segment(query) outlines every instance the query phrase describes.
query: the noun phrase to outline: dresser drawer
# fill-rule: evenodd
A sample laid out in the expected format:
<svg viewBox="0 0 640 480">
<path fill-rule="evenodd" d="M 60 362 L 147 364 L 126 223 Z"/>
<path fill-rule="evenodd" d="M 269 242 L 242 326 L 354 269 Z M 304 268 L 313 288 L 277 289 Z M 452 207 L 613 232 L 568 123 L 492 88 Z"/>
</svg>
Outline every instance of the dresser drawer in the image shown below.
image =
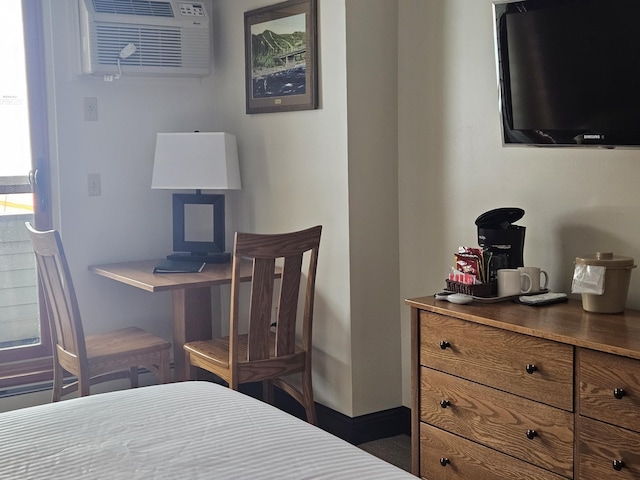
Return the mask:
<svg viewBox="0 0 640 480">
<path fill-rule="evenodd" d="M 580 414 L 640 432 L 640 360 L 579 348 L 578 352 L 579 410 Z"/>
<path fill-rule="evenodd" d="M 421 367 L 421 389 L 420 420 L 424 422 L 482 444 L 507 454 L 565 476 L 571 476 L 573 472 L 574 417 L 572 413 L 498 390 L 428 368 Z"/>
<path fill-rule="evenodd" d="M 425 311 L 420 311 L 420 363 L 425 366 L 466 378 L 471 380 L 573 412 L 573 346 L 457 319 Z M 531 373 L 527 372 L 527 365 L 536 367 Z"/>
<path fill-rule="evenodd" d="M 431 480 L 500 480 L 509 479 L 530 480 L 561 480 L 566 478 L 500 453 L 496 451 L 426 424 L 420 424 L 420 471 L 421 477 Z"/>
<path fill-rule="evenodd" d="M 621 428 L 583 417 L 579 421 L 578 456 L 578 478 L 582 479 L 611 480 L 636 480 L 640 478 L 640 433 L 632 432 Z M 614 469 L 614 461 L 621 461 L 625 463 L 618 470 Z"/>
</svg>

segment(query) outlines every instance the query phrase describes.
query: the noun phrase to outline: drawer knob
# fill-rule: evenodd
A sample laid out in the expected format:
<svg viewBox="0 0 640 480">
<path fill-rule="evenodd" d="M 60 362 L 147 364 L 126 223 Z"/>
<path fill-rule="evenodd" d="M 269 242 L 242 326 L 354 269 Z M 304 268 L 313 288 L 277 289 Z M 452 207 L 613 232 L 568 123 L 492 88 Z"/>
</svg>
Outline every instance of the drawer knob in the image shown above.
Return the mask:
<svg viewBox="0 0 640 480">
<path fill-rule="evenodd" d="M 442 467 L 446 467 L 449 463 L 450 465 L 450 460 L 447 458 L 440 458 L 440 464 Z"/>
<path fill-rule="evenodd" d="M 622 399 L 627 393 L 624 389 L 616 388 L 615 387 L 613 394 L 616 399 Z"/>
<path fill-rule="evenodd" d="M 527 364 L 525 368 L 527 373 L 530 374 L 531 374 L 537 371 L 538 369 L 535 364 Z"/>
<path fill-rule="evenodd" d="M 625 465 L 624 461 L 620 460 L 613 460 L 612 463 L 613 469 L 617 471 L 621 471 L 625 466 Z"/>
<path fill-rule="evenodd" d="M 451 346 L 449 342 L 445 340 L 442 340 L 440 343 L 440 348 L 444 350 L 450 347 Z"/>
<path fill-rule="evenodd" d="M 526 432 L 526 434 L 527 438 L 531 440 L 535 438 L 538 435 L 536 431 L 534 430 L 528 429 Z"/>
<path fill-rule="evenodd" d="M 441 400 L 440 403 L 441 408 L 445 409 L 451 405 L 450 401 L 446 400 Z"/>
</svg>

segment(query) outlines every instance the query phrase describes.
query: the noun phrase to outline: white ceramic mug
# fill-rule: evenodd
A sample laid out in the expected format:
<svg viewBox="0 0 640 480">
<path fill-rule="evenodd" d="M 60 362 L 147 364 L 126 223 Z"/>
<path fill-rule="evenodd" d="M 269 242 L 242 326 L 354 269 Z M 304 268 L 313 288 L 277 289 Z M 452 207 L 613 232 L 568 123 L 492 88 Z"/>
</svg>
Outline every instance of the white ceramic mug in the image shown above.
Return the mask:
<svg viewBox="0 0 640 480">
<path fill-rule="evenodd" d="M 517 269 L 501 269 L 497 271 L 498 296 L 503 297 L 519 295 L 524 293 L 528 293 L 531 291 L 532 283 L 531 277 L 526 273 L 522 272 Z"/>
<path fill-rule="evenodd" d="M 531 279 L 531 292 L 538 292 L 548 288 L 549 278 L 548 273 L 538 267 L 518 267 L 518 270 L 522 273 L 528 274 Z M 541 278 L 544 277 L 544 280 Z"/>
</svg>

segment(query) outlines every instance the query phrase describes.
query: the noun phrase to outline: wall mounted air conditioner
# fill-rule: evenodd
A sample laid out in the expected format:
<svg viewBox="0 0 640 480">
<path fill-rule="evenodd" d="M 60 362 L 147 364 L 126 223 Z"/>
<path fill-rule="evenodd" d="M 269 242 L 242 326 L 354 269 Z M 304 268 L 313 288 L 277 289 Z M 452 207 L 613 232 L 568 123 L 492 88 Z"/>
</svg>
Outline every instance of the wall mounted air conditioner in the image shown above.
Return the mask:
<svg viewBox="0 0 640 480">
<path fill-rule="evenodd" d="M 82 70 L 83 74 L 101 75 L 208 76 L 211 69 L 211 41 L 209 16 L 203 3 L 174 0 L 79 0 L 80 26 L 82 46 Z"/>
</svg>

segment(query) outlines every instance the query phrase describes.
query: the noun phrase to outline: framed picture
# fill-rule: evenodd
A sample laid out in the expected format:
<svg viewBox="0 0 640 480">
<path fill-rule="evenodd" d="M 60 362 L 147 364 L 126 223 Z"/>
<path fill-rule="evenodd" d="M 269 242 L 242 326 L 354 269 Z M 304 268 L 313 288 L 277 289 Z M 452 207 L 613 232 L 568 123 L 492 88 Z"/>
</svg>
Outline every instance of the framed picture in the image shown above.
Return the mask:
<svg viewBox="0 0 640 480">
<path fill-rule="evenodd" d="M 317 29 L 317 0 L 289 0 L 284 2 L 254 10 L 245 12 L 245 66 L 246 88 L 246 114 L 314 109 L 318 107 Z"/>
</svg>

